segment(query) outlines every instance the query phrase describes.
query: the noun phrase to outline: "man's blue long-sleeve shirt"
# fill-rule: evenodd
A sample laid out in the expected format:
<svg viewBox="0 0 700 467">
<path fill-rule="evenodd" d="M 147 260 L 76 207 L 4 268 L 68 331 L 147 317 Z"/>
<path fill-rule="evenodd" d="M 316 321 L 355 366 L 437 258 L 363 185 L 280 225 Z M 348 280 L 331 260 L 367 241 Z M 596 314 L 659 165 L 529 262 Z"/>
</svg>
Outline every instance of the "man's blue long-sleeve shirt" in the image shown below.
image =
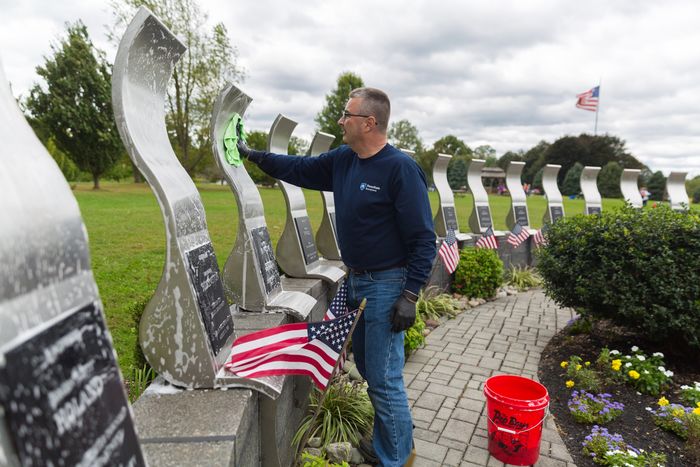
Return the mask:
<svg viewBox="0 0 700 467">
<path fill-rule="evenodd" d="M 306 188 L 333 192 L 336 209 L 336 222 L 339 245 L 344 263 L 352 269 L 365 270 L 380 270 L 402 265 L 407 267 L 407 290 L 417 293 L 427 280 L 436 254 L 435 236 L 425 177 L 417 163 L 401 151 L 388 144 L 371 158 L 362 159 L 349 147 L 344 145 L 316 157 L 303 157 L 282 155 L 253 151 L 249 158 L 268 174 L 289 183 Z"/>
</svg>

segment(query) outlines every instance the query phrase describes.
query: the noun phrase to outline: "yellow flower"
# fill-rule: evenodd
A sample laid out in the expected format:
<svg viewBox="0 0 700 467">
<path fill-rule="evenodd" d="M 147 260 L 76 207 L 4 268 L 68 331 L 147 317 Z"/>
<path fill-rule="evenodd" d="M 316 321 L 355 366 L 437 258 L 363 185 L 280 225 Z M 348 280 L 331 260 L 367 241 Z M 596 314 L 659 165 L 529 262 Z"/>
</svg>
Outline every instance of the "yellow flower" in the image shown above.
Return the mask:
<svg viewBox="0 0 700 467">
<path fill-rule="evenodd" d="M 636 371 L 634 370 L 630 370 L 628 373 L 628 374 L 632 379 L 636 380 L 640 378 L 640 374 Z"/>
<path fill-rule="evenodd" d="M 665 406 L 669 404 L 669 402 L 663 395 L 658 401 L 658 405 L 661 407 Z"/>
<path fill-rule="evenodd" d="M 566 361 L 562 361 L 560 364 L 561 368 L 566 368 L 568 366 L 568 362 Z"/>
<path fill-rule="evenodd" d="M 614 359 L 616 360 L 612 360 L 612 364 L 611 365 L 613 370 L 615 371 L 619 371 L 621 367 L 622 363 L 622 360 L 620 359 Z"/>
<path fill-rule="evenodd" d="M 586 367 L 588 367 L 592 364 L 591 363 L 590 361 L 586 361 L 585 364 Z"/>
<path fill-rule="evenodd" d="M 699 407 L 698 407 L 694 409 L 693 409 L 692 413 L 696 415 L 700 416 L 700 404 L 699 402 Z"/>
<path fill-rule="evenodd" d="M 579 370 L 581 370 L 582 366 L 583 365 L 577 364 L 576 367 L 577 372 Z"/>
<path fill-rule="evenodd" d="M 565 382 L 567 388 L 571 388 L 575 385 L 574 381 L 570 380 L 568 380 L 567 382 L 566 380 L 566 384 Z"/>
<path fill-rule="evenodd" d="M 671 410 L 670 414 L 674 417 L 681 419 L 685 416 L 685 410 L 682 408 L 678 408 Z"/>
</svg>

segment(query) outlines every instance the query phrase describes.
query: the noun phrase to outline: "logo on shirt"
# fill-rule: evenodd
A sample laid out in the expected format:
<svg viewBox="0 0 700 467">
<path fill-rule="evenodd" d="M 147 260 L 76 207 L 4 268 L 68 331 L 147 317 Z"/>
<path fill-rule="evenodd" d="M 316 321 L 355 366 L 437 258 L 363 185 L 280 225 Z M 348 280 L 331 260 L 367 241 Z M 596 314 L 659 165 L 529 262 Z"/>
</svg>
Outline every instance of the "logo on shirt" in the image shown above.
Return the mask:
<svg viewBox="0 0 700 467">
<path fill-rule="evenodd" d="M 360 191 L 378 192 L 381 188 L 377 186 L 371 185 L 363 181 L 360 185 Z"/>
</svg>

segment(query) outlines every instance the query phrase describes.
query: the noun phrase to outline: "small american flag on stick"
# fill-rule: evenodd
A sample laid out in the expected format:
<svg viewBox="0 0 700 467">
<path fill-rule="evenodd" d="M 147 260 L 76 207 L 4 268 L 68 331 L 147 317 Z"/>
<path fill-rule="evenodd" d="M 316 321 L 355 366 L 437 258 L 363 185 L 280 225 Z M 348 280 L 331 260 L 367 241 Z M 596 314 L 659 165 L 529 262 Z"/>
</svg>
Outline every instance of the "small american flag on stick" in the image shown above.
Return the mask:
<svg viewBox="0 0 700 467">
<path fill-rule="evenodd" d="M 490 226 L 483 235 L 479 238 L 475 244 L 475 248 L 484 248 L 497 249 L 498 245 L 497 240 L 494 234 L 493 228 Z"/>
<path fill-rule="evenodd" d="M 541 229 L 537 230 L 533 237 L 534 246 L 536 247 L 540 247 L 546 245 L 547 241 L 545 236 L 544 235 L 547 230 L 548 230 L 548 224 L 544 224 Z"/>
<path fill-rule="evenodd" d="M 529 238 L 530 234 L 528 230 L 523 228 L 520 224 L 516 223 L 514 227 L 510 233 L 507 240 L 508 245 L 509 244 L 514 248 L 516 248 Z"/>
<path fill-rule="evenodd" d="M 450 229 L 447 233 L 446 237 L 443 241 L 438 251 L 438 253 L 445 267 L 449 274 L 453 273 L 456 269 L 459 262 L 459 250 L 458 245 L 454 231 Z"/>
</svg>

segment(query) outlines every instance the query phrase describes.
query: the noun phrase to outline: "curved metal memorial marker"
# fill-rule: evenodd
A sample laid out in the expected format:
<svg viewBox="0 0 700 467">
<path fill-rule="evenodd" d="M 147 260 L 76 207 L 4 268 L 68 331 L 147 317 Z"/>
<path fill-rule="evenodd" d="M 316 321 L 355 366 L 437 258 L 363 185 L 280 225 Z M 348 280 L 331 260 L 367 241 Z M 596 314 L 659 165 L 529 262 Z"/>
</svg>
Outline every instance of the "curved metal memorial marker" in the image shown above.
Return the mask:
<svg viewBox="0 0 700 467">
<path fill-rule="evenodd" d="M 238 231 L 236 241 L 224 267 L 222 276 L 224 288 L 242 309 L 250 311 L 262 311 L 279 309 L 292 315 L 304 322 L 317 302 L 314 298 L 301 292 L 282 290 L 281 281 L 264 214 L 263 204 L 257 187 L 243 165 L 236 167 L 227 162 L 223 143 L 224 133 L 234 113 L 243 116 L 252 99 L 235 86 L 231 84 L 220 93 L 215 103 L 210 126 L 213 151 L 215 158 L 235 196 L 238 208 Z"/>
<path fill-rule="evenodd" d="M 510 231 L 515 227 L 516 223 L 529 230 L 530 225 L 529 220 L 529 214 L 527 204 L 527 197 L 522 185 L 521 175 L 526 162 L 515 161 L 511 161 L 506 172 L 506 186 L 511 198 L 511 208 L 507 214 L 506 223 Z"/>
<path fill-rule="evenodd" d="M 674 210 L 684 210 L 688 209 L 690 205 L 688 196 L 685 187 L 685 179 L 687 175 L 687 172 L 670 172 L 666 182 L 666 190 L 671 208 Z"/>
<path fill-rule="evenodd" d="M 316 278 L 328 281 L 333 284 L 339 282 L 346 273 L 338 267 L 341 263 L 330 264 L 319 257 L 306 207 L 303 191 L 297 186 L 278 180 L 286 201 L 287 215 L 285 226 L 282 234 L 278 242 L 276 252 L 279 265 L 288 276 L 302 278 Z M 291 134 L 296 126 L 295 122 L 280 114 L 273 123 L 268 138 L 268 150 L 273 153 L 286 154 Z"/>
<path fill-rule="evenodd" d="M 128 153 L 151 187 L 159 203 L 166 228 L 166 259 L 163 275 L 154 295 L 145 308 L 141 319 L 139 337 L 142 349 L 150 365 L 169 382 L 178 386 L 208 388 L 224 385 L 253 388 L 274 396 L 276 392 L 263 383 L 228 376 L 223 367 L 229 356 L 234 334 L 231 312 L 225 296 L 216 258 L 207 229 L 204 210 L 198 191 L 172 150 L 165 125 L 165 100 L 168 83 L 174 65 L 186 49 L 170 31 L 146 8 L 142 7 L 129 25 L 120 43 L 114 66 L 112 97 L 117 126 Z M 276 388 L 283 382 L 276 379 L 270 385 Z"/>
<path fill-rule="evenodd" d="M 316 243 L 321 254 L 326 258 L 332 260 L 341 260 L 341 252 L 338 244 L 334 200 L 332 192 L 321 191 L 324 209 L 321 224 L 316 234 Z M 321 132 L 317 132 L 312 140 L 310 148 L 310 156 L 315 157 L 328 151 L 335 138 L 333 135 Z"/>
<path fill-rule="evenodd" d="M 634 207 L 639 208 L 643 207 L 643 201 L 638 186 L 638 178 L 641 172 L 641 169 L 624 169 L 620 181 L 620 187 L 624 199 Z"/>
<path fill-rule="evenodd" d="M 562 165 L 557 165 L 547 164 L 543 170 L 542 183 L 547 201 L 547 208 L 543 217 L 543 223 L 554 222 L 565 215 L 564 210 L 562 196 L 557 183 L 557 175 Z"/>
<path fill-rule="evenodd" d="M 399 148 L 399 150 L 403 152 L 413 159 L 415 160 L 416 156 L 415 155 L 415 151 L 414 151 L 407 149 Z"/>
<path fill-rule="evenodd" d="M 485 164 L 485 160 L 474 159 L 469 163 L 468 174 L 468 185 L 473 197 L 474 208 L 470 216 L 469 223 L 471 230 L 476 233 L 481 234 L 485 233 L 488 228 L 493 226 L 493 224 L 488 199 L 488 195 L 483 185 L 482 176 L 482 169 Z"/>
<path fill-rule="evenodd" d="M 434 219 L 435 230 L 438 237 L 446 237 L 449 230 L 453 230 L 458 241 L 470 240 L 471 236 L 467 234 L 460 233 L 457 217 L 454 199 L 454 195 L 447 179 L 447 168 L 452 157 L 451 155 L 439 154 L 433 166 L 433 181 L 439 197 L 439 202 L 438 211 Z"/>
<path fill-rule="evenodd" d="M 600 167 L 589 166 L 585 166 L 582 171 L 580 177 L 580 187 L 584 197 L 585 203 L 586 214 L 600 214 L 602 210 L 602 201 L 600 193 L 597 186 L 597 176 L 601 169 Z"/>
<path fill-rule="evenodd" d="M 0 154 L 0 465 L 97 465 L 145 465 L 134 427 L 123 384 L 90 263 L 87 235 L 77 203 L 61 171 L 33 132 L 16 103 L 0 66 L 0 134 L 3 144 Z"/>
</svg>

